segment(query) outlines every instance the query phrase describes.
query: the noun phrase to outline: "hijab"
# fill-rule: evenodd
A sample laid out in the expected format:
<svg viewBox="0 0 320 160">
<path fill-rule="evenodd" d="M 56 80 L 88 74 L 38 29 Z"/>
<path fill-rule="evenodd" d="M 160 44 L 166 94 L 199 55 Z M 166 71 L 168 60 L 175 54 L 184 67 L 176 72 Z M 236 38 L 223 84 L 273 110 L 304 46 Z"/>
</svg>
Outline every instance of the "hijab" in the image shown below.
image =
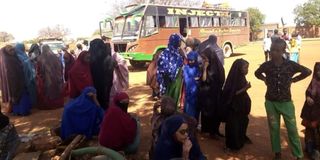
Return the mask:
<svg viewBox="0 0 320 160">
<path fill-rule="evenodd" d="M 30 96 L 32 104 L 36 104 L 37 93 L 36 92 L 36 78 L 35 80 L 36 75 L 35 68 L 33 64 L 30 60 L 25 51 L 25 45 L 22 43 L 17 43 L 15 47 L 15 49 L 17 56 L 21 62 L 23 67 L 24 77 L 25 84 L 27 88 L 28 93 Z"/>
<path fill-rule="evenodd" d="M 168 82 L 168 81 L 172 81 L 175 80 L 180 68 L 182 67 L 183 63 L 183 59 L 179 52 L 179 50 L 181 38 L 178 34 L 173 34 L 169 37 L 169 41 L 168 46 L 160 55 L 158 61 L 157 76 L 157 80 L 160 86 L 160 93 L 163 95 L 166 91 L 166 86 Z"/>
<path fill-rule="evenodd" d="M 62 118 L 61 133 L 61 138 L 65 140 L 66 139 L 75 134 L 82 134 L 86 136 L 86 138 L 92 138 L 92 136 L 98 134 L 99 132 L 100 124 L 102 121 L 104 112 L 102 108 L 96 105 L 92 99 L 92 97 L 88 96 L 88 93 L 92 93 L 96 94 L 96 89 L 92 87 L 86 87 L 82 92 L 80 96 L 73 100 L 68 103 L 65 107 Z"/>
<path fill-rule="evenodd" d="M 117 151 L 122 150 L 128 145 L 131 144 L 136 136 L 137 127 L 137 123 L 135 119 L 130 116 L 126 111 L 127 111 L 128 104 L 124 103 L 120 103 L 120 101 L 127 99 L 129 99 L 129 96 L 124 92 L 120 92 L 115 95 L 113 100 L 113 104 L 109 107 L 105 113 L 103 121 L 101 125 L 101 130 L 99 134 L 99 143 L 104 146 L 112 149 Z"/>
<path fill-rule="evenodd" d="M 35 44 L 32 44 L 29 50 L 28 55 L 30 58 L 32 62 L 34 62 L 38 59 L 37 58 L 41 53 L 40 48 L 38 44 L 34 43 Z"/>
<path fill-rule="evenodd" d="M 87 63 L 85 59 L 89 54 L 89 52 L 87 51 L 82 51 L 78 57 L 75 63 L 69 72 L 69 81 L 68 79 L 70 97 L 73 98 L 74 98 L 80 95 L 82 90 L 86 87 L 94 85 L 93 84 L 91 74 L 90 65 L 88 61 Z"/>
<path fill-rule="evenodd" d="M 217 55 L 216 55 L 214 50 L 211 49 L 213 48 L 207 47 L 199 54 L 206 57 L 207 57 L 209 61 L 209 65 L 207 69 L 208 75 L 206 76 L 208 76 L 207 80 L 212 81 L 213 79 L 212 85 L 218 85 L 218 88 L 222 88 L 223 85 L 225 80 L 225 75 L 223 65 L 220 63 L 219 62 Z"/>
<path fill-rule="evenodd" d="M 90 55 L 90 65 L 93 83 L 95 88 L 97 89 L 97 96 L 98 100 L 102 107 L 102 108 L 107 109 L 109 102 L 110 93 L 113 82 L 114 63 L 111 56 L 111 50 L 110 45 L 106 45 L 101 39 L 94 39 L 94 40 L 90 42 L 90 47 L 89 51 Z"/>
<path fill-rule="evenodd" d="M 313 76 L 311 82 L 308 87 L 307 91 L 307 95 L 308 93 L 313 99 L 320 98 L 320 80 L 317 76 L 317 73 L 320 69 L 320 62 L 316 62 L 314 66 Z M 320 103 L 320 100 L 319 101 Z"/>
<path fill-rule="evenodd" d="M 10 102 L 16 105 L 19 101 L 25 88 L 24 74 L 23 72 L 22 65 L 16 54 L 15 50 L 14 50 L 13 46 L 9 45 L 4 46 L 6 47 L 1 48 L 0 53 L 0 81 L 1 85 L 0 88 L 2 92 L 2 102 L 5 103 Z"/>
<path fill-rule="evenodd" d="M 217 41 L 217 36 L 215 35 L 210 35 L 207 40 L 203 41 L 200 45 L 199 44 L 198 51 L 201 52 L 205 49 L 207 48 L 211 48 L 214 51 L 218 58 L 220 63 L 223 65 L 224 65 L 224 57 L 223 50 L 218 46 Z"/>
<path fill-rule="evenodd" d="M 60 97 L 62 92 L 63 87 L 63 83 L 62 64 L 58 57 L 55 55 L 47 44 L 46 44 L 42 46 L 41 51 L 41 55 L 37 58 L 38 63 L 37 64 L 39 69 L 38 74 L 41 75 L 42 80 L 44 86 L 41 86 L 44 88 L 39 88 L 44 90 L 44 94 L 51 99 L 55 99 Z"/>
<path fill-rule="evenodd" d="M 242 68 L 245 64 L 249 64 L 248 63 L 246 60 L 242 59 L 237 59 L 232 65 L 227 78 L 226 81 L 223 91 L 223 104 L 228 105 L 231 103 L 237 91 L 246 86 L 247 82 L 245 75 L 242 72 Z"/>
<path fill-rule="evenodd" d="M 68 80 L 69 76 L 68 77 L 69 72 L 74 64 L 75 63 L 75 59 L 72 54 L 71 54 L 66 50 L 64 50 L 63 59 L 64 57 L 65 66 L 65 70 L 64 77 L 66 81 Z"/>
</svg>

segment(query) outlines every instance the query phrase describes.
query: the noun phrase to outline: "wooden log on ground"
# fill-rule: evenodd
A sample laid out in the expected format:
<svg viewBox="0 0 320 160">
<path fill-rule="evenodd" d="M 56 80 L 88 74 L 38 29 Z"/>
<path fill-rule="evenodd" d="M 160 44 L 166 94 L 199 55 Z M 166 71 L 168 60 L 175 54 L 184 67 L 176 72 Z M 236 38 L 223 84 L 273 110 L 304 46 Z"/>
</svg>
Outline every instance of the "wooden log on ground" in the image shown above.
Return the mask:
<svg viewBox="0 0 320 160">
<path fill-rule="evenodd" d="M 81 135 L 77 135 L 73 140 L 67 147 L 62 154 L 60 158 L 60 160 L 65 160 L 69 155 L 74 148 L 77 147 L 78 144 L 82 142 L 83 139 L 84 141 L 85 137 L 86 136 Z"/>
</svg>

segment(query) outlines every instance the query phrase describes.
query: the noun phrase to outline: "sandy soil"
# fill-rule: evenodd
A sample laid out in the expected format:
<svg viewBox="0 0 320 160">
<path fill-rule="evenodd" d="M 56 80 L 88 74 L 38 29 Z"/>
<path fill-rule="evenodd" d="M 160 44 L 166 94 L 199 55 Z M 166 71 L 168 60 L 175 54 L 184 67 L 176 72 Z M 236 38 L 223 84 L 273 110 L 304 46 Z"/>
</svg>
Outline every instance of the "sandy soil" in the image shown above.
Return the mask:
<svg viewBox="0 0 320 160">
<path fill-rule="evenodd" d="M 243 58 L 250 62 L 249 73 L 247 78 L 251 83 L 252 87 L 249 91 L 252 101 L 252 108 L 248 130 L 248 135 L 254 143 L 250 145 L 247 145 L 239 152 L 231 154 L 227 154 L 223 152 L 224 144 L 224 138 L 217 140 L 211 139 L 204 135 L 199 135 L 199 139 L 202 150 L 207 156 L 209 160 L 234 160 L 239 159 L 244 160 L 252 160 L 257 159 L 262 160 L 268 160 L 272 159 L 273 155 L 271 148 L 264 104 L 264 96 L 266 88 L 263 82 L 258 80 L 254 76 L 254 72 L 264 60 L 264 56 L 261 42 L 255 42 L 243 47 L 236 49 L 236 54 L 229 58 L 225 59 L 225 69 L 227 74 L 234 60 L 238 58 Z M 142 129 L 140 150 L 136 156 L 136 159 L 148 159 L 147 153 L 149 148 L 151 133 L 150 119 L 152 114 L 152 107 L 154 102 L 150 97 L 151 91 L 149 87 L 145 85 L 146 73 L 144 68 L 140 70 L 131 70 L 130 75 L 130 85 L 129 94 L 131 99 L 129 111 L 138 114 L 141 120 Z M 59 123 L 63 109 L 52 110 L 48 111 L 41 111 L 34 109 L 31 115 L 26 117 L 10 117 L 12 122 L 15 124 L 20 134 L 34 133 L 48 131 L 53 126 L 57 125 Z M 303 138 L 303 126 L 300 125 L 301 119 L 299 118 L 302 106 L 305 100 L 304 93 L 310 81 L 311 77 L 308 77 L 307 79 L 292 85 L 292 95 L 296 109 L 297 122 L 302 144 L 304 147 Z M 314 63 L 320 60 L 320 55 L 317 51 L 320 41 L 304 41 L 301 54 L 301 64 L 313 70 Z M 282 120 L 281 136 L 282 140 L 283 158 L 287 160 L 293 159 L 287 141 L 287 133 Z M 224 125 L 221 125 L 220 131 L 224 133 Z"/>
</svg>

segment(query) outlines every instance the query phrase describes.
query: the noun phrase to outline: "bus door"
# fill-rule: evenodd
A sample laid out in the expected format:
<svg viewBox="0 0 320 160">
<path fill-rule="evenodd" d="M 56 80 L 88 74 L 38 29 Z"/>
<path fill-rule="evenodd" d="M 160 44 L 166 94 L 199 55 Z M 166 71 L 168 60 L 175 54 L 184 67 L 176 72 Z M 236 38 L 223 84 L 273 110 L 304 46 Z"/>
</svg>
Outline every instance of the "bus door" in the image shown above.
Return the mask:
<svg viewBox="0 0 320 160">
<path fill-rule="evenodd" d="M 187 35 L 187 26 L 188 22 L 187 21 L 187 17 L 179 17 L 179 24 L 180 34 L 184 37 L 188 36 Z"/>
</svg>

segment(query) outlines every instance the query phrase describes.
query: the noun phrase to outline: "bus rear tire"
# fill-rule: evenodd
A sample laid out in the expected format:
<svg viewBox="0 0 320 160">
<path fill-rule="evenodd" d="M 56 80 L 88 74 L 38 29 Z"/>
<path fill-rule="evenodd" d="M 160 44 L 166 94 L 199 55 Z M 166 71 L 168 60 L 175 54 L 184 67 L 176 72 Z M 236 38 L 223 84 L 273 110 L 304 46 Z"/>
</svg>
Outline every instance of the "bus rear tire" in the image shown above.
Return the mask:
<svg viewBox="0 0 320 160">
<path fill-rule="evenodd" d="M 232 54 L 233 53 L 231 45 L 228 43 L 224 45 L 223 49 L 224 57 L 230 57 Z"/>
<path fill-rule="evenodd" d="M 130 63 L 133 68 L 143 68 L 146 64 L 146 62 L 142 61 L 129 60 Z"/>
</svg>

